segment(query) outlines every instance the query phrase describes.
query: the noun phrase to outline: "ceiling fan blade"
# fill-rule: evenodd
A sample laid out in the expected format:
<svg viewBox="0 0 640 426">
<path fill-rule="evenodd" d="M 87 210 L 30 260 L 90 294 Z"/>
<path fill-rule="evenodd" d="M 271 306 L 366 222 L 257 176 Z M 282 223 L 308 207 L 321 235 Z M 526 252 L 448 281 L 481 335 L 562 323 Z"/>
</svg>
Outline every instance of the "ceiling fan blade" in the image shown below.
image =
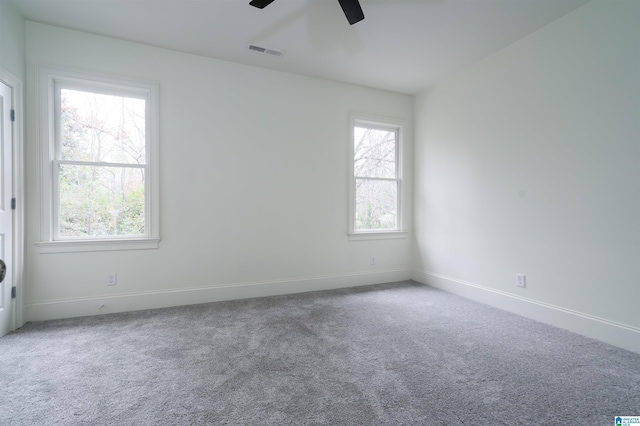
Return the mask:
<svg viewBox="0 0 640 426">
<path fill-rule="evenodd" d="M 364 14 L 358 0 L 339 0 L 339 2 L 349 23 L 352 25 L 364 19 Z"/>
<path fill-rule="evenodd" d="M 257 8 L 262 9 L 267 6 L 275 0 L 252 0 L 249 4 Z"/>
</svg>

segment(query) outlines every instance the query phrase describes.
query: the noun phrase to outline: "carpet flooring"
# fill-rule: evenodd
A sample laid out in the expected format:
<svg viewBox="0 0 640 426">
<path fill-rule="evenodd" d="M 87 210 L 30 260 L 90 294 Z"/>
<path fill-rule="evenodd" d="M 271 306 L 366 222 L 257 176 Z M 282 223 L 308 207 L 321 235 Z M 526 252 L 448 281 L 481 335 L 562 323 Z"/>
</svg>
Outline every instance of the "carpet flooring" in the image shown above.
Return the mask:
<svg viewBox="0 0 640 426">
<path fill-rule="evenodd" d="M 615 415 L 640 415 L 640 355 L 410 281 L 381 285 L 60 320 L 28 324 L 0 340 L 0 425 L 486 425 L 614 425 Z"/>
</svg>

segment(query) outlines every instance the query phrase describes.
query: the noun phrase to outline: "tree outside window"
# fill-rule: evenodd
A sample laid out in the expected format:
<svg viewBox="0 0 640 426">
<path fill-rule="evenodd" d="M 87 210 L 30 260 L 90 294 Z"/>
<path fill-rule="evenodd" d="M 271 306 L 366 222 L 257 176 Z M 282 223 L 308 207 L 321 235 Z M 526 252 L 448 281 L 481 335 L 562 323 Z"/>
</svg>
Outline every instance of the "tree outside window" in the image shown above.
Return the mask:
<svg viewBox="0 0 640 426">
<path fill-rule="evenodd" d="M 62 238 L 85 237 L 101 238 L 120 236 L 139 236 L 145 234 L 146 111 L 146 99 L 127 96 L 98 93 L 91 91 L 68 89 L 63 86 L 57 88 L 59 106 L 56 154 L 56 164 L 58 191 L 58 209 L 57 222 L 58 236 Z"/>
</svg>

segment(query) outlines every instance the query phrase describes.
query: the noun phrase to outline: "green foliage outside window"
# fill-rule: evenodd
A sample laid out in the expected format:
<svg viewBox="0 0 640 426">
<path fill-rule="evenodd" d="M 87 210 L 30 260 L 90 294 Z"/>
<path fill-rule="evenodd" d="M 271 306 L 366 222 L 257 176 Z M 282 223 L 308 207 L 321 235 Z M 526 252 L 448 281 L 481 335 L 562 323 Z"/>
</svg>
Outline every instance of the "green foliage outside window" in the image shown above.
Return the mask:
<svg viewBox="0 0 640 426">
<path fill-rule="evenodd" d="M 60 92 L 60 141 L 58 149 L 59 203 L 59 235 L 63 237 L 96 237 L 140 235 L 145 234 L 145 101 L 140 99 L 63 89 Z"/>
</svg>

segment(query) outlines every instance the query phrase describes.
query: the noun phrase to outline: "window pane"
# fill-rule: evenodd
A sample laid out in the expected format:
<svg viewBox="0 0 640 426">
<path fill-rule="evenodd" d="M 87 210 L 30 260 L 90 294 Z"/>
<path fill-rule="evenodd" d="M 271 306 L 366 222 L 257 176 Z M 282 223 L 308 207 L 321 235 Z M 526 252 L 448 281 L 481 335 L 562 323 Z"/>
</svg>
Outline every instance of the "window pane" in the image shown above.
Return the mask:
<svg viewBox="0 0 640 426">
<path fill-rule="evenodd" d="M 397 181 L 385 181 L 362 179 L 356 179 L 356 205 L 355 230 L 382 230 L 397 229 Z"/>
<path fill-rule="evenodd" d="M 354 176 L 360 177 L 396 178 L 396 132 L 392 131 L 354 127 Z"/>
<path fill-rule="evenodd" d="M 141 99 L 65 89 L 60 89 L 60 148 L 59 159 L 77 161 L 141 164 L 145 164 L 145 100 Z"/>
<path fill-rule="evenodd" d="M 98 237 L 128 235 L 143 235 L 145 230 L 144 168 L 106 167 L 67 165 L 59 165 L 60 192 L 59 235 L 63 237 Z"/>
</svg>

